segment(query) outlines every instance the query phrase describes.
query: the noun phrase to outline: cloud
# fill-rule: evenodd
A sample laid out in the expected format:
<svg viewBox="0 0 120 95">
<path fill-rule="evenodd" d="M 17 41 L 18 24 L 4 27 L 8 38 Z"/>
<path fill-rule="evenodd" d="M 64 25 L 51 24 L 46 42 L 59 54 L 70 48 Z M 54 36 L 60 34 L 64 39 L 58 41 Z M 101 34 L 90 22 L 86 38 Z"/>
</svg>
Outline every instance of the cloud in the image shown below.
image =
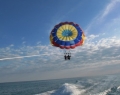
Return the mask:
<svg viewBox="0 0 120 95">
<path fill-rule="evenodd" d="M 41 41 L 37 42 L 37 45 L 40 45 L 41 43 Z"/>
<path fill-rule="evenodd" d="M 101 38 L 102 35 L 95 35 L 91 34 L 93 35 L 88 36 L 84 45 L 75 49 L 71 50 L 72 55 L 72 59 L 69 61 L 64 61 L 64 50 L 58 49 L 60 48 L 53 47 L 50 45 L 45 45 L 29 46 L 25 46 L 18 49 L 16 49 L 12 47 L 8 47 L 0 49 L 0 56 L 1 60 L 0 62 L 3 62 L 10 63 L 2 66 L 1 67 L 1 71 L 4 73 L 8 71 L 9 69 L 7 68 L 11 68 L 11 69 L 8 73 L 13 73 L 19 72 L 17 73 L 24 72 L 36 72 L 43 71 L 47 72 L 51 71 L 73 69 L 77 68 L 81 69 L 92 68 L 98 68 L 102 66 L 112 65 L 114 61 L 114 64 L 118 64 L 119 63 L 120 53 L 120 48 L 119 50 L 120 44 L 120 39 L 115 38 L 117 37 Z M 96 42 L 93 40 L 100 37 L 101 39 Z M 4 67 L 4 71 L 2 71 L 3 69 Z"/>
<path fill-rule="evenodd" d="M 114 11 L 118 9 L 115 9 L 115 7 L 116 7 L 119 2 L 120 4 L 120 0 L 111 0 L 106 6 L 103 10 L 98 12 L 94 18 L 93 16 L 93 18 L 86 28 L 85 31 L 86 33 L 87 31 L 87 34 L 91 32 L 92 30 L 92 32 L 95 31 L 100 32 L 104 32 L 108 31 L 106 32 L 110 31 L 107 29 L 111 28 L 109 27 L 112 26 L 112 30 L 117 28 L 118 30 L 118 25 L 116 26 L 117 23 L 119 23 L 118 19 L 119 21 L 119 16 L 116 15 L 116 19 L 115 17 L 110 17 L 109 13 L 110 15 L 110 13 L 114 14 Z M 113 20 L 117 19 L 116 22 Z M 113 27 L 114 25 L 114 29 Z"/>
<path fill-rule="evenodd" d="M 102 19 L 110 13 L 118 2 L 120 2 L 120 0 L 111 0 L 111 2 L 107 5 L 102 14 L 100 19 Z"/>
<path fill-rule="evenodd" d="M 23 41 L 22 44 L 25 44 L 26 42 L 27 41 Z"/>
<path fill-rule="evenodd" d="M 118 72 L 119 70 L 118 71 L 119 68 L 116 69 L 116 66 L 119 67 L 120 59 L 120 39 L 114 36 L 112 37 L 107 37 L 105 38 L 103 34 L 95 35 L 93 35 L 93 34 L 88 36 L 83 46 L 77 47 L 75 49 L 71 49 L 72 57 L 70 61 L 65 61 L 64 58 L 64 50 L 60 49 L 61 48 L 54 47 L 50 45 L 43 45 L 39 44 L 35 46 L 25 46 L 25 45 L 19 48 L 15 48 L 13 45 L 11 48 L 11 45 L 5 48 L 0 48 L 0 78 L 1 76 L 3 77 L 1 81 L 3 81 L 6 76 L 10 76 L 9 77 L 13 76 L 15 77 L 20 75 L 21 76 L 25 78 L 23 79 L 29 80 L 26 76 L 26 75 L 31 76 L 31 80 L 34 79 L 32 76 L 35 75 L 37 79 L 54 78 L 62 78 L 66 76 L 67 77 L 76 77 L 88 75 L 88 71 L 92 76 L 92 72 L 97 72 L 93 74 L 103 74 L 98 71 L 102 71 L 101 70 L 107 73 L 110 69 L 111 68 L 115 71 L 113 72 Z M 75 74 L 75 73 L 80 73 L 76 75 Z M 17 80 L 22 80 L 21 78 Z M 37 75 L 40 74 L 40 77 Z M 47 76 L 47 75 L 51 75 L 52 76 Z M 44 77 L 41 78 L 41 75 L 42 76 Z M 96 40 L 97 38 L 97 42 Z"/>
<path fill-rule="evenodd" d="M 3 61 L 1 60 L 5 60 L 18 59 L 30 57 L 34 57 L 40 56 L 42 55 L 31 55 L 29 56 L 21 56 L 15 57 L 5 58 L 1 58 L 0 60 Z"/>
</svg>

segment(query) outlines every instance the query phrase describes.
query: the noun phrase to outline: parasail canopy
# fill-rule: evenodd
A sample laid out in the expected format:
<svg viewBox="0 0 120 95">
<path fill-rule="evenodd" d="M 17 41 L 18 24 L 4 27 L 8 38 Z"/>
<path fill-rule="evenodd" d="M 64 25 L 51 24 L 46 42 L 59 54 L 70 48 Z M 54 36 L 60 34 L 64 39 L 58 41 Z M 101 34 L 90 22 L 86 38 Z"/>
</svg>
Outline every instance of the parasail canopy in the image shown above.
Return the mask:
<svg viewBox="0 0 120 95">
<path fill-rule="evenodd" d="M 76 24 L 72 22 L 62 22 L 58 24 L 54 26 L 54 27 L 50 34 L 50 41 L 52 45 L 56 47 L 60 47 L 62 49 L 72 49 L 78 46 L 79 46 L 83 45 L 85 38 L 84 32 L 83 31 L 78 24 Z"/>
</svg>

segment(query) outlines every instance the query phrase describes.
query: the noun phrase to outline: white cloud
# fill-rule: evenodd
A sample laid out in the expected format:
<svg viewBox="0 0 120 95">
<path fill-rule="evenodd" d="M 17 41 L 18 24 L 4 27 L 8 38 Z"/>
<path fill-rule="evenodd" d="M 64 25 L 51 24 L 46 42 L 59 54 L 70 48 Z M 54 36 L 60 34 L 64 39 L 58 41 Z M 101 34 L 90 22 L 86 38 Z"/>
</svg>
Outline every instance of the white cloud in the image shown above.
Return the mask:
<svg viewBox="0 0 120 95">
<path fill-rule="evenodd" d="M 15 45 L 11 44 L 10 47 L 13 47 Z"/>
<path fill-rule="evenodd" d="M 28 46 L 24 46 L 18 49 L 14 48 L 14 46 L 12 47 L 1 48 L 0 51 L 0 56 L 1 60 L 0 62 L 2 65 L 1 64 L 0 71 L 0 76 L 5 75 L 21 74 L 25 73 L 30 75 L 32 73 L 37 73 L 41 72 L 41 74 L 46 72 L 46 74 L 50 72 L 59 73 L 64 71 L 65 69 L 65 72 L 71 71 L 72 73 L 72 69 L 75 72 L 79 72 L 80 69 L 81 73 L 84 72 L 87 74 L 88 71 L 89 73 L 89 70 L 95 70 L 99 68 L 100 69 L 103 67 L 115 65 L 118 65 L 120 61 L 119 58 L 120 60 L 120 39 L 119 39 L 116 37 L 115 36 L 107 38 L 103 38 L 101 37 L 105 35 L 95 35 L 91 34 L 93 35 L 89 35 L 85 42 L 85 43 L 83 46 L 75 48 L 76 49 L 71 50 L 72 54 L 72 57 L 70 61 L 64 61 L 64 50 L 54 47 L 50 45 L 46 45 Z M 96 37 L 97 38 L 99 38 L 98 42 L 95 42 Z M 8 58 L 12 60 L 5 60 L 5 58 Z M 52 75 L 53 78 L 57 77 L 53 75 Z M 61 75 L 61 77 L 65 76 L 66 75 Z M 2 64 L 4 63 L 6 63 L 7 64 Z M 91 39 L 92 37 L 92 41 Z"/>
<path fill-rule="evenodd" d="M 37 42 L 37 45 L 40 45 L 41 43 L 41 41 Z"/>
<path fill-rule="evenodd" d="M 92 31 L 93 33 L 93 31 L 100 32 L 102 31 L 103 32 L 113 31 L 114 29 L 118 31 L 118 28 L 119 18 L 117 15 L 115 19 L 114 17 L 110 19 L 111 18 L 107 17 L 110 13 L 114 12 L 116 5 L 116 4 L 120 3 L 120 0 L 111 0 L 110 3 L 107 4 L 105 8 L 96 15 L 88 25 L 86 29 L 85 28 L 85 33 L 86 31 L 88 35 L 88 32 Z M 107 22 L 103 21 L 105 20 L 109 20 Z M 112 26 L 112 30 L 109 30 L 109 28 L 111 28 Z M 117 9 L 118 11 L 119 13 L 119 9 Z"/>
<path fill-rule="evenodd" d="M 102 19 L 110 13 L 118 2 L 120 2 L 120 0 L 111 0 L 111 2 L 107 5 L 102 14 L 100 19 Z"/>
<path fill-rule="evenodd" d="M 25 44 L 26 42 L 27 41 L 23 41 L 22 44 Z"/>
</svg>

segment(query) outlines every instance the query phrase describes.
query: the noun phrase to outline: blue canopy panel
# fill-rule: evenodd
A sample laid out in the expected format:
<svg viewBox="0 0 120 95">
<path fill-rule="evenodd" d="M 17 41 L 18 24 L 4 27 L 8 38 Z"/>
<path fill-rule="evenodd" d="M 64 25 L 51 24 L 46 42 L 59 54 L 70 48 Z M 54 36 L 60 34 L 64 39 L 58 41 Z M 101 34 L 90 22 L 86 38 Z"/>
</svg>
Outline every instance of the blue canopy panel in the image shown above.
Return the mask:
<svg viewBox="0 0 120 95">
<path fill-rule="evenodd" d="M 54 28 L 51 33 L 51 34 L 53 37 L 56 36 L 57 29 L 55 28 Z"/>
</svg>

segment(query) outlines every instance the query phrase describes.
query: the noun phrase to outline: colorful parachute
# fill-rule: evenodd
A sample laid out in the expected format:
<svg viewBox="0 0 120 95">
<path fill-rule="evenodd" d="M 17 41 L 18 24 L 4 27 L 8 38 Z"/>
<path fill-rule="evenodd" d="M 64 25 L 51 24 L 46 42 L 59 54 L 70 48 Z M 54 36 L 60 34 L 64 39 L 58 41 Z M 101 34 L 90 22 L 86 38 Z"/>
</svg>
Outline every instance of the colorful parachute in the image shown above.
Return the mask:
<svg viewBox="0 0 120 95">
<path fill-rule="evenodd" d="M 51 32 L 50 35 L 50 41 L 52 45 L 56 47 L 60 47 L 62 49 L 72 49 L 78 46 L 79 46 L 83 45 L 85 38 L 84 32 L 83 31 L 78 24 L 76 24 L 72 22 L 62 22 L 56 25 L 55 26 Z"/>
</svg>

